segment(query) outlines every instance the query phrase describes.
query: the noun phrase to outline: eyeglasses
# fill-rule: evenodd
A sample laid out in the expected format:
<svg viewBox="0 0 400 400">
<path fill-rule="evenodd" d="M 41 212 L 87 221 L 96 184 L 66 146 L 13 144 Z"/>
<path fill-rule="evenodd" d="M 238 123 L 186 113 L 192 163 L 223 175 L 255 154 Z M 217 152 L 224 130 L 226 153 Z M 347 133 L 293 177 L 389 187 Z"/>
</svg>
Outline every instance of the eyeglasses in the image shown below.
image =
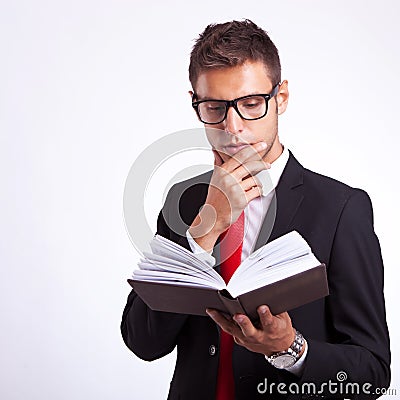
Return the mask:
<svg viewBox="0 0 400 400">
<path fill-rule="evenodd" d="M 268 113 L 268 101 L 277 94 L 279 86 L 279 82 L 269 94 L 257 94 L 245 96 L 232 100 L 210 100 L 192 101 L 192 106 L 195 110 L 201 122 L 212 125 L 221 123 L 226 119 L 229 108 L 233 107 L 242 119 L 247 120 L 255 120 L 263 118 Z M 195 93 L 192 98 L 195 98 Z"/>
</svg>

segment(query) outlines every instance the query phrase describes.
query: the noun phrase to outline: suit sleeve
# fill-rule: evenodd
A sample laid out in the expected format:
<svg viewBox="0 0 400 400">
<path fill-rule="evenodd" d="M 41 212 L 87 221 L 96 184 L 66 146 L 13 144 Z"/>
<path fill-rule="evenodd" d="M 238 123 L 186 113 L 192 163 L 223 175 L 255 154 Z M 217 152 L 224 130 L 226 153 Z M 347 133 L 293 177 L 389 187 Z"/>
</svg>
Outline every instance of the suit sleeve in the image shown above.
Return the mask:
<svg viewBox="0 0 400 400">
<path fill-rule="evenodd" d="M 319 385 L 330 380 L 335 381 L 338 373 L 342 371 L 347 375 L 343 383 L 358 383 L 361 394 L 346 396 L 359 399 L 380 397 L 373 394 L 375 388 L 387 388 L 390 382 L 390 361 L 389 338 L 386 321 L 383 287 L 383 265 L 379 242 L 374 232 L 372 206 L 368 195 L 360 190 L 355 190 L 346 203 L 342 211 L 335 235 L 328 267 L 328 275 L 330 294 L 327 300 L 327 309 L 330 326 L 330 331 L 334 332 L 331 343 L 324 343 L 308 338 L 309 349 L 301 382 L 314 382 Z M 362 387 L 365 383 L 370 394 L 364 393 Z M 331 394 L 325 393 L 326 397 L 335 397 Z"/>
<path fill-rule="evenodd" d="M 133 289 L 128 296 L 127 303 L 123 312 L 121 327 L 121 331 L 124 342 L 130 350 L 140 358 L 147 361 L 151 361 L 159 358 L 171 352 L 175 347 L 179 333 L 186 321 L 187 315 L 156 311 L 151 310 L 140 298 Z M 162 212 L 160 212 L 157 223 L 157 233 L 167 238 L 170 238 L 170 231 L 165 220 Z"/>
</svg>

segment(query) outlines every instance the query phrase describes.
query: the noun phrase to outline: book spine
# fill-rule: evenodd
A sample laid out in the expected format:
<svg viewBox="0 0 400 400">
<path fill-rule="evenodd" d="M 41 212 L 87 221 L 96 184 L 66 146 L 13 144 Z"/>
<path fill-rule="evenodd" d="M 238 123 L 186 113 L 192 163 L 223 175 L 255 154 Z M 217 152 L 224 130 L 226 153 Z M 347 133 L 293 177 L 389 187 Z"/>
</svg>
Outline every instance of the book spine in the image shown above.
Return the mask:
<svg viewBox="0 0 400 400">
<path fill-rule="evenodd" d="M 239 299 L 235 298 L 230 298 L 225 295 L 223 291 L 218 291 L 218 294 L 221 301 L 230 315 L 233 316 L 233 315 L 238 313 L 245 314 L 245 311 L 240 302 Z"/>
</svg>

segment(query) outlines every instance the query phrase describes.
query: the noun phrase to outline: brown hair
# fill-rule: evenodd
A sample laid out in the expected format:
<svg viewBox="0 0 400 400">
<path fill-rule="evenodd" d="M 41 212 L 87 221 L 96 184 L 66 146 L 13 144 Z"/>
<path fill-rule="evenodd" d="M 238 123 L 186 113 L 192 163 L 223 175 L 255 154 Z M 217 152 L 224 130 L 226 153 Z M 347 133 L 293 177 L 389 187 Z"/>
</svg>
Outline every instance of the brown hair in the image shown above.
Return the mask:
<svg viewBox="0 0 400 400">
<path fill-rule="evenodd" d="M 208 25 L 195 42 L 190 57 L 189 74 L 189 78 L 193 88 L 200 73 L 207 69 L 216 68 L 223 68 L 241 65 L 248 61 L 262 61 L 266 67 L 267 73 L 273 85 L 279 83 L 281 79 L 281 68 L 278 50 L 266 32 L 251 21 L 247 19 L 243 21 L 234 21 L 218 24 L 212 24 Z"/>
</svg>

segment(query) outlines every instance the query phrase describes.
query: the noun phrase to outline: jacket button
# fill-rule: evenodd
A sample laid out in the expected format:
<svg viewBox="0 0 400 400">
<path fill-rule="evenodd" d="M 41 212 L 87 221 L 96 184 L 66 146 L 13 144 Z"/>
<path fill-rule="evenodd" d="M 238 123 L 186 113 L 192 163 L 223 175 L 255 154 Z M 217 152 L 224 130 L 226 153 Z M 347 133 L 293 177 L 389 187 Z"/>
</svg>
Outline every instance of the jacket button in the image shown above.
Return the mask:
<svg viewBox="0 0 400 400">
<path fill-rule="evenodd" d="M 213 356 L 216 354 L 216 346 L 214 345 L 210 345 L 209 349 L 209 353 L 212 357 Z"/>
</svg>

